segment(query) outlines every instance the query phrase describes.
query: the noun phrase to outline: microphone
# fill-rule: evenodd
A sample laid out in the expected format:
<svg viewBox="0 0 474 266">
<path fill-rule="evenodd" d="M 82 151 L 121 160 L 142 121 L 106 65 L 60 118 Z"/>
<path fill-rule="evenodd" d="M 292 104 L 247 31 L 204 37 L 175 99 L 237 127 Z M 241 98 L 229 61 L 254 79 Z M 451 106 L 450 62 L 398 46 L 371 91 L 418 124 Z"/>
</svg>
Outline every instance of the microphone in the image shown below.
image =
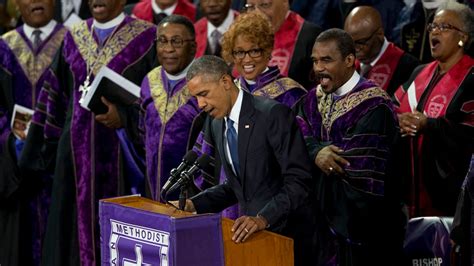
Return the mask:
<svg viewBox="0 0 474 266">
<path fill-rule="evenodd" d="M 199 157 L 190 168 L 186 170 L 181 173 L 180 178 L 167 192 L 168 193 L 169 193 L 175 190 L 183 185 L 187 183 L 191 180 L 193 176 L 196 171 L 205 167 L 207 167 L 211 160 L 207 154 L 203 154 L 200 158 Z"/>
<path fill-rule="evenodd" d="M 191 150 L 186 153 L 187 154 L 183 157 L 182 161 L 177 168 L 173 168 L 170 173 L 170 176 L 167 181 L 164 185 L 162 189 L 162 193 L 169 190 L 170 187 L 179 180 L 181 173 L 195 162 L 197 158 L 197 153 Z"/>
</svg>

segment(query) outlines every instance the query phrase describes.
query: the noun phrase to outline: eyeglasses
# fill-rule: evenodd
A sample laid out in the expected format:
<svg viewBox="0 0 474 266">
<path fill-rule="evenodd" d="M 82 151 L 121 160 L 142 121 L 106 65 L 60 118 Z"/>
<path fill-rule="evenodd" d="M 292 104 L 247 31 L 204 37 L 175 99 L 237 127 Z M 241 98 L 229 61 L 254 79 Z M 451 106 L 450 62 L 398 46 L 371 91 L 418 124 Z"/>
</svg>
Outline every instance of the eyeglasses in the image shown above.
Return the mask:
<svg viewBox="0 0 474 266">
<path fill-rule="evenodd" d="M 235 59 L 244 59 L 247 54 L 252 58 L 257 58 L 261 56 L 262 56 L 263 49 L 249 49 L 251 50 L 243 51 L 244 50 L 236 51 L 232 51 L 232 54 Z"/>
<path fill-rule="evenodd" d="M 185 41 L 186 42 L 194 41 L 194 39 L 183 39 L 180 37 L 174 37 L 169 40 L 165 37 L 161 36 L 156 39 L 157 43 L 158 43 L 158 47 L 163 48 L 161 47 L 165 47 L 168 43 L 171 43 L 171 46 L 175 48 L 179 48 L 183 47 Z"/>
<path fill-rule="evenodd" d="M 252 4 L 245 4 L 242 10 L 244 12 L 249 12 L 253 11 L 257 8 L 262 10 L 266 10 L 271 8 L 272 6 L 272 2 L 262 2 L 264 3 Z"/>
<path fill-rule="evenodd" d="M 369 41 L 373 38 L 379 29 L 378 27 L 370 36 L 362 39 L 356 40 L 354 40 L 355 47 L 356 46 L 358 47 L 367 46 Z"/>
<path fill-rule="evenodd" d="M 441 24 L 435 23 L 429 23 L 426 28 L 429 33 L 431 33 L 435 30 L 439 30 L 441 32 L 445 32 L 451 30 L 455 30 L 460 32 L 464 32 L 462 30 L 454 26 L 447 23 L 439 23 Z"/>
</svg>

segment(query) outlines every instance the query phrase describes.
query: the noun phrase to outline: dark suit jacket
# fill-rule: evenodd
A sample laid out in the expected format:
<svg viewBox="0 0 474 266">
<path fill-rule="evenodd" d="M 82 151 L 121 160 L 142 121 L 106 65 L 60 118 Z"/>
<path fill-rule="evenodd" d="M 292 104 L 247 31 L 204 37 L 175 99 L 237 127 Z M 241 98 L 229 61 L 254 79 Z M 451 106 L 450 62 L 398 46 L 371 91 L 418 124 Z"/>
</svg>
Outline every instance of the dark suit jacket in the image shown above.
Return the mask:
<svg viewBox="0 0 474 266">
<path fill-rule="evenodd" d="M 224 137 L 225 125 L 224 119 L 218 119 L 208 118 L 203 128 L 206 141 L 214 146 L 218 152 L 227 177 L 226 182 L 208 189 L 192 198 L 193 202 L 198 213 L 213 212 L 218 212 L 238 202 L 242 214 L 253 216 L 260 215 L 266 218 L 272 231 L 283 232 L 285 227 L 298 224 L 292 221 L 303 219 L 301 213 L 307 217 L 309 206 L 311 179 L 311 164 L 302 135 L 295 121 L 295 117 L 289 108 L 275 101 L 254 96 L 244 92 L 243 100 L 239 120 L 238 140 L 239 150 L 240 176 L 238 177 L 234 174 L 226 157 L 224 147 L 226 141 Z"/>
</svg>

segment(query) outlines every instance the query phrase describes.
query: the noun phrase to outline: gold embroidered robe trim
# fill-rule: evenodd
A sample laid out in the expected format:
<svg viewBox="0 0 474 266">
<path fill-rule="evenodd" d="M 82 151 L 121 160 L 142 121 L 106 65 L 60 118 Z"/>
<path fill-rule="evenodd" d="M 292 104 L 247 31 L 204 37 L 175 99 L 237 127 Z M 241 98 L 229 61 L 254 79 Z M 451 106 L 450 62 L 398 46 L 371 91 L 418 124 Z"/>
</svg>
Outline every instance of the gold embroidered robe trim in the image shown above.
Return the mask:
<svg viewBox="0 0 474 266">
<path fill-rule="evenodd" d="M 350 92 L 337 101 L 333 103 L 333 98 L 331 94 L 324 94 L 318 106 L 320 112 L 322 117 L 322 122 L 324 126 L 327 130 L 327 133 L 331 131 L 332 124 L 339 118 L 356 107 L 360 104 L 367 100 L 374 98 L 381 97 L 385 99 L 390 100 L 390 98 L 387 93 L 378 87 L 372 87 L 360 91 L 354 92 Z M 331 108 L 332 104 L 333 105 L 332 109 Z"/>
<path fill-rule="evenodd" d="M 305 91 L 307 90 L 301 85 L 297 82 L 290 78 L 286 77 L 284 77 L 276 80 L 252 92 L 253 95 L 266 97 L 267 98 L 274 99 L 288 91 L 288 88 L 295 88 L 297 87 L 302 89 Z M 240 80 L 237 80 L 236 85 L 241 89 L 243 89 L 242 85 L 240 84 Z"/>
<path fill-rule="evenodd" d="M 92 72 L 95 76 L 102 66 L 108 65 L 111 60 L 116 56 L 136 38 L 140 34 L 155 26 L 144 21 L 137 20 L 133 20 L 123 26 L 119 25 L 116 27 L 122 27 L 116 31 L 114 31 L 105 44 L 105 46 L 100 49 L 89 28 L 86 21 L 83 22 L 76 25 L 71 29 L 71 33 L 79 51 L 82 57 L 85 61 L 88 67 L 92 67 Z"/>
<path fill-rule="evenodd" d="M 19 64 L 34 89 L 39 79 L 51 64 L 55 55 L 60 47 L 65 35 L 67 31 L 65 28 L 62 28 L 55 32 L 47 41 L 47 42 L 36 56 L 29 46 L 27 42 L 16 30 L 6 33 L 3 37 L 5 41 L 9 46 L 16 58 Z"/>
<path fill-rule="evenodd" d="M 154 105 L 160 117 L 161 121 L 163 125 L 167 123 L 172 116 L 184 105 L 189 101 L 192 97 L 187 88 L 187 86 L 185 86 L 178 91 L 174 95 L 170 96 L 165 89 L 163 83 L 161 72 L 162 67 L 160 66 L 151 71 L 147 76 L 151 93 L 151 96 L 154 102 Z"/>
</svg>

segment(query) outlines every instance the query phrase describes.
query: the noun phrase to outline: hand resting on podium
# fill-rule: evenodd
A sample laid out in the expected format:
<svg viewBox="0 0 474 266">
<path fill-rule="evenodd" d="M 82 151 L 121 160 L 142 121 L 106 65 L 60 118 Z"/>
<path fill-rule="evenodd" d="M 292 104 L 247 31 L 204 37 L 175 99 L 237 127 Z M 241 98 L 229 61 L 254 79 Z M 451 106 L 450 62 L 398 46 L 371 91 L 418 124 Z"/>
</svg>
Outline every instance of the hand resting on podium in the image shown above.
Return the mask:
<svg viewBox="0 0 474 266">
<path fill-rule="evenodd" d="M 236 243 L 244 242 L 254 233 L 263 230 L 267 228 L 268 224 L 267 220 L 261 215 L 255 216 L 242 216 L 236 219 L 233 226 L 231 230 L 233 233 L 232 240 Z M 188 212 L 196 213 L 196 211 L 193 203 L 190 199 L 186 199 L 185 208 L 184 210 Z M 172 205 L 176 206 L 180 203 L 177 201 L 169 201 Z"/>
</svg>

